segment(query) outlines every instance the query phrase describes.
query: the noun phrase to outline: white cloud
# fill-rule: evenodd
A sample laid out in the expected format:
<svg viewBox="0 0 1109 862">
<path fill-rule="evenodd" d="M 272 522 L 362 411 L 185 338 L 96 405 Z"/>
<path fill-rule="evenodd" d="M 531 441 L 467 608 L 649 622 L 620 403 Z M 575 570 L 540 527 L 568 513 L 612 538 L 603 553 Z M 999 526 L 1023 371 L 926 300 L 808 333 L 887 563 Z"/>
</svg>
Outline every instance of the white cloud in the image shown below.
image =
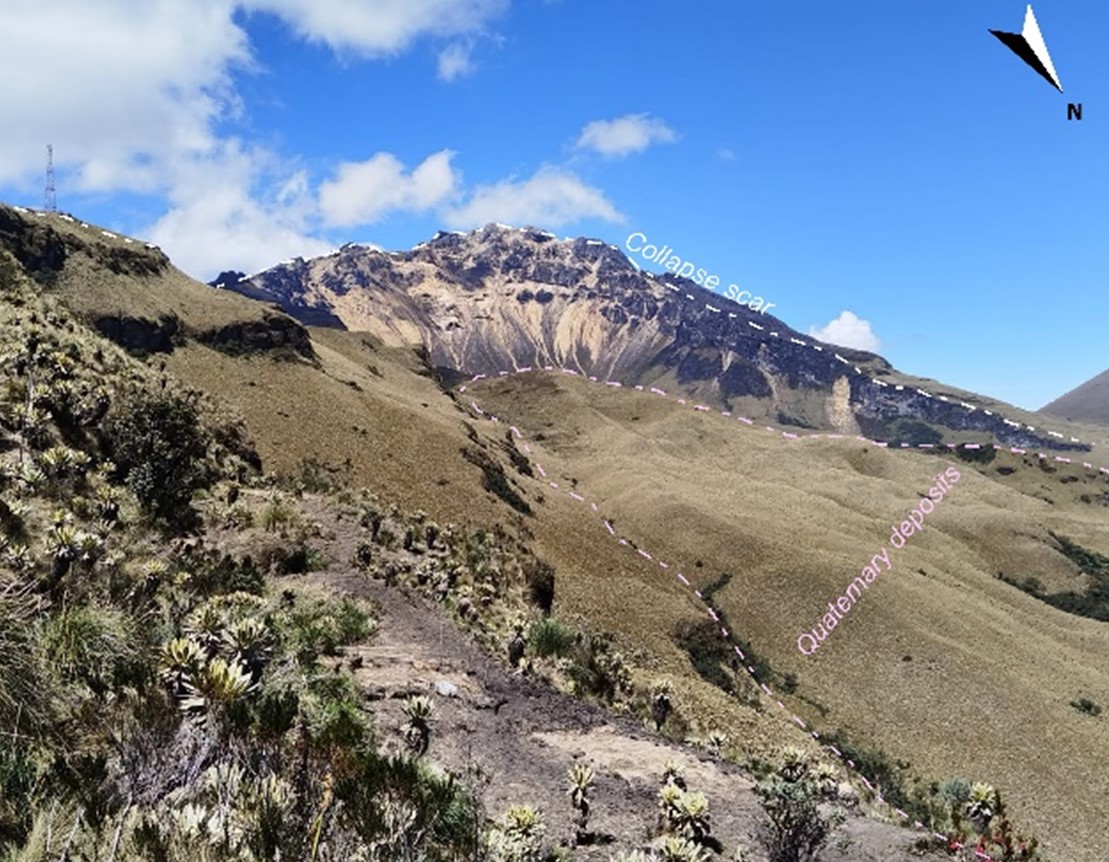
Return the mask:
<svg viewBox="0 0 1109 862">
<path fill-rule="evenodd" d="M 717 158 L 723 161 L 732 161 L 736 158 L 736 154 L 731 148 L 725 147 L 720 147 L 716 152 Z"/>
<path fill-rule="evenodd" d="M 405 174 L 403 165 L 393 154 L 381 152 L 362 162 L 340 164 L 336 179 L 324 182 L 319 189 L 319 203 L 322 216 L 328 224 L 338 226 L 373 223 L 389 212 L 395 210 L 424 211 L 447 201 L 454 195 L 458 178 L 449 163 L 454 154 L 451 150 L 443 150 L 428 157 L 409 174 Z"/>
<path fill-rule="evenodd" d="M 57 0 L 46 4 L 35 0 L 5 0 L 0 37 L 0 115 L 9 119 L 0 138 L 0 183 L 28 187 L 42 176 L 45 143 L 54 143 L 60 178 L 76 191 L 155 191 L 163 184 L 166 162 L 177 155 L 199 152 L 214 144 L 212 122 L 238 109 L 228 74 L 236 66 L 252 63 L 246 35 L 232 20 L 230 3 L 219 0 L 168 0 L 154 4 L 140 0 Z"/>
<path fill-rule="evenodd" d="M 856 349 L 875 352 L 880 348 L 880 341 L 871 329 L 870 322 L 857 317 L 853 312 L 844 310 L 834 319 L 824 326 L 819 328 L 811 326 L 808 333 L 810 336 L 829 343 Z"/>
<path fill-rule="evenodd" d="M 508 6 L 509 0 L 242 0 L 241 5 L 250 10 L 274 13 L 286 21 L 304 38 L 325 43 L 336 51 L 349 51 L 368 57 L 394 55 L 409 47 L 416 39 L 425 34 L 442 37 L 480 32 L 487 22 L 502 13 Z"/>
<path fill-rule="evenodd" d="M 558 227 L 587 218 L 598 218 L 612 222 L 623 222 L 624 218 L 599 189 L 589 186 L 571 172 L 551 167 L 539 169 L 531 178 L 521 181 L 507 180 L 491 185 L 476 188 L 468 201 L 461 206 L 447 209 L 442 215 L 449 226 L 462 229 L 476 227 L 492 222 L 549 227 Z"/>
<path fill-rule="evenodd" d="M 232 141 L 201 157 L 175 164 L 168 211 L 144 232 L 168 253 L 176 266 L 195 277 L 205 281 L 226 268 L 254 272 L 273 265 L 280 258 L 319 256 L 330 251 L 330 244 L 309 234 L 308 226 L 315 214 L 315 204 L 303 172 L 295 172 L 283 181 L 273 179 L 272 172 L 278 167 L 271 156 L 262 151 L 245 151 Z"/>
<path fill-rule="evenodd" d="M 469 75 L 476 69 L 471 58 L 472 45 L 460 43 L 453 43 L 441 51 L 438 56 L 438 75 L 441 80 L 449 82 L 457 77 Z"/>
<path fill-rule="evenodd" d="M 662 120 L 651 118 L 645 114 L 629 114 L 613 120 L 599 120 L 591 122 L 584 127 L 576 143 L 578 149 L 590 149 L 607 156 L 621 156 L 643 151 L 656 142 L 666 143 L 676 140 L 676 135 Z"/>
</svg>

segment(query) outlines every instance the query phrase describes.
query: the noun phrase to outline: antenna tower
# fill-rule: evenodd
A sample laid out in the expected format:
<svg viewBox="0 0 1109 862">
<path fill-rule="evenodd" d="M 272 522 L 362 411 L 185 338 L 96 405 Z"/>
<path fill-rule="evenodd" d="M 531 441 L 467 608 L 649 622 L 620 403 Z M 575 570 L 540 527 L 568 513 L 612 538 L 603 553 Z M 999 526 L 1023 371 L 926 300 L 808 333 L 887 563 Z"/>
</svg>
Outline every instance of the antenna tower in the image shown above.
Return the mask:
<svg viewBox="0 0 1109 862">
<path fill-rule="evenodd" d="M 55 177 L 53 158 L 53 148 L 52 144 L 47 144 L 47 160 L 46 175 L 44 197 L 44 207 L 47 212 L 57 212 L 57 207 Z"/>
</svg>

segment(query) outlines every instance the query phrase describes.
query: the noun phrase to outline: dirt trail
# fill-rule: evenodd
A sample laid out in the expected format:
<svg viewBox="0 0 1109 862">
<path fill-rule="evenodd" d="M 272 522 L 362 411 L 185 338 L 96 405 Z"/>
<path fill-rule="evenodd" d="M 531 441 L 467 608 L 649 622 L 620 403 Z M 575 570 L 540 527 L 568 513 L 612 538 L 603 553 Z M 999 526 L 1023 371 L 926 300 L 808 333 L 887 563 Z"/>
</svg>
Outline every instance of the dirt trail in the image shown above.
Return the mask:
<svg viewBox="0 0 1109 862">
<path fill-rule="evenodd" d="M 734 764 L 713 758 L 700 749 L 668 742 L 634 721 L 565 695 L 512 671 L 476 644 L 433 601 L 373 579 L 340 565 L 289 580 L 336 594 L 371 600 L 380 609 L 378 630 L 369 644 L 347 650 L 344 661 L 362 664 L 354 673 L 375 716 L 381 739 L 400 747 L 403 698 L 411 693 L 429 694 L 436 704 L 428 758 L 459 773 L 476 768 L 483 777 L 477 786 L 488 816 L 497 816 L 512 804 L 530 804 L 542 808 L 550 842 L 569 841 L 573 834 L 573 814 L 567 796 L 567 770 L 576 760 L 588 763 L 596 773 L 590 831 L 612 838 L 609 844 L 578 849 L 576 859 L 607 860 L 616 850 L 647 846 L 656 832 L 657 793 L 664 762 L 671 758 L 682 765 L 690 788 L 709 796 L 713 833 L 724 845 L 724 858 L 730 858 L 738 842 L 753 848 L 753 831 L 763 818 L 750 777 Z M 908 862 L 921 859 L 907 850 L 917 834 L 890 825 L 855 817 L 840 832 L 852 840 L 848 848 L 830 847 L 823 858 L 829 862 L 876 860 Z M 355 540 L 351 523 L 338 520 L 325 505 L 312 505 L 312 514 L 324 528 L 326 554 L 334 561 L 349 560 Z M 761 851 L 750 856 L 761 862 Z"/>
</svg>

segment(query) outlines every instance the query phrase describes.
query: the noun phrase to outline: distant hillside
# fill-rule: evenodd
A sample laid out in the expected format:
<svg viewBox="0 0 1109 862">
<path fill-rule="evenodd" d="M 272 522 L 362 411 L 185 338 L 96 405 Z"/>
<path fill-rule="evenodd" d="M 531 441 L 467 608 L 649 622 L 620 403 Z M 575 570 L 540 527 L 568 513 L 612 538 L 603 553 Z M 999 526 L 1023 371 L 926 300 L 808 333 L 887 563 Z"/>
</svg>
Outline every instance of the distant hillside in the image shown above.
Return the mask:
<svg viewBox="0 0 1109 862">
<path fill-rule="evenodd" d="M 759 420 L 902 442 L 938 442 L 956 431 L 960 440 L 996 441 L 1010 446 L 1076 449 L 1079 438 L 1036 428 L 1039 423 L 987 398 L 900 373 L 878 355 L 814 341 L 782 322 L 669 273 L 657 277 L 636 268 L 619 248 L 591 238 L 560 239 L 545 231 L 491 224 L 467 234 L 442 232 L 409 251 L 387 251 L 351 243 L 325 257 L 284 261 L 252 277 L 226 271 L 217 281 L 225 290 L 276 304 L 301 321 L 372 333 L 389 346 L 421 346 L 446 379 L 524 367 L 563 366 L 597 377 L 671 389 Z"/>
<path fill-rule="evenodd" d="M 1041 408 L 1040 413 L 1065 419 L 1069 421 L 1082 421 L 1109 424 L 1109 369 L 1106 370 Z"/>
</svg>

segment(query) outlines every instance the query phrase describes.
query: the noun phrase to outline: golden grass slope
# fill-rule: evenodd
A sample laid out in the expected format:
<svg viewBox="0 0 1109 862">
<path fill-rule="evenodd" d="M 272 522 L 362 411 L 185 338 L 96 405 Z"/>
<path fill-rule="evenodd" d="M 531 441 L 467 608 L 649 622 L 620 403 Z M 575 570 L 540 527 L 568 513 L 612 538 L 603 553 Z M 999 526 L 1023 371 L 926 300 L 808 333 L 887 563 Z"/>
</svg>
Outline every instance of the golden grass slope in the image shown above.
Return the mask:
<svg viewBox="0 0 1109 862">
<path fill-rule="evenodd" d="M 1109 728 L 1104 720 L 1082 715 L 1068 704 L 1081 695 L 1109 706 L 1109 625 L 1065 614 L 996 579 L 998 570 L 1074 587 L 1076 567 L 1049 546 L 1047 528 L 1109 554 L 1106 509 L 1079 502 L 1080 489 L 1105 494 L 1107 482 L 1073 466 L 1045 475 L 1038 466 L 1024 466 L 1002 483 L 993 464 L 978 469 L 952 458 L 888 451 L 855 441 L 789 440 L 650 395 L 613 390 L 572 379 L 518 377 L 476 386 L 472 393 L 483 407 L 522 427 L 551 478 L 597 503 L 621 533 L 703 585 L 727 570 L 735 579 L 715 597 L 734 627 L 780 670 L 797 672 L 802 694 L 829 707 L 825 718 L 798 700 L 789 705 L 822 730 L 844 727 L 938 780 L 963 774 L 993 782 L 1045 840 L 1055 859 L 1105 859 L 1109 789 Z M 559 609 L 587 616 L 655 655 L 660 671 L 689 675 L 688 666 L 666 633 L 695 607 L 672 575 L 615 543 L 588 507 L 559 496 L 538 532 L 549 554 L 560 560 Z M 797 635 L 812 625 L 879 548 L 944 465 L 954 462 L 963 477 L 903 550 L 892 552 L 893 571 L 880 577 L 816 654 L 805 658 L 796 647 Z M 1053 480 L 1054 505 L 1032 495 L 1047 477 Z M 751 732 L 747 717 L 737 734 Z"/>
</svg>

